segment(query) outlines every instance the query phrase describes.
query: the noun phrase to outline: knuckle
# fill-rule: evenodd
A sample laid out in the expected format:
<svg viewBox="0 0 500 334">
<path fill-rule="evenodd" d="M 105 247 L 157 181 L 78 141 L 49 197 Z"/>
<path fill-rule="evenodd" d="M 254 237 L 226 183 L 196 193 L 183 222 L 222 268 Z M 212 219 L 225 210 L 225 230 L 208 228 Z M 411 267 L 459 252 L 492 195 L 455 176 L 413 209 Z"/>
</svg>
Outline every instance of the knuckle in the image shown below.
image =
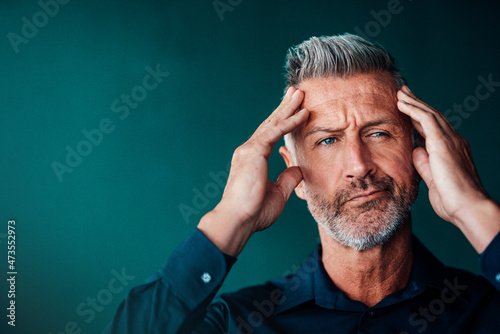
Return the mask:
<svg viewBox="0 0 500 334">
<path fill-rule="evenodd" d="M 233 158 L 236 158 L 242 155 L 245 150 L 245 144 L 242 145 L 236 148 L 233 154 Z"/>
<path fill-rule="evenodd" d="M 255 150 L 255 146 L 254 141 L 250 140 L 244 144 L 238 147 L 235 151 L 233 156 L 240 158 L 246 157 L 250 155 L 254 154 Z"/>
<path fill-rule="evenodd" d="M 277 122 L 274 117 L 270 117 L 268 118 L 262 123 L 265 127 L 272 126 L 276 125 L 277 123 Z"/>
<path fill-rule="evenodd" d="M 435 114 L 430 112 L 426 112 L 423 117 L 427 120 L 433 122 L 437 122 L 436 116 Z"/>
<path fill-rule="evenodd" d="M 269 124 L 271 121 L 271 117 L 270 117 L 266 119 L 261 123 L 261 126 L 265 126 Z"/>
</svg>

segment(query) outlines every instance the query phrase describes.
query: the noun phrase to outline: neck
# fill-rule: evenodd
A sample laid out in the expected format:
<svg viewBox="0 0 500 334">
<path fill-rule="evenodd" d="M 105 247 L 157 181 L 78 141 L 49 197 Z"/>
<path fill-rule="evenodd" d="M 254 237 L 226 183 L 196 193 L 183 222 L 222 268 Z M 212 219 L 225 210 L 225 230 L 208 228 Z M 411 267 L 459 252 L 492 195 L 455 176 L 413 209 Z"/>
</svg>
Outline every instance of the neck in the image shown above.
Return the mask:
<svg viewBox="0 0 500 334">
<path fill-rule="evenodd" d="M 385 297 L 405 287 L 409 278 L 413 262 L 413 256 L 411 244 L 411 220 L 409 216 L 401 228 L 391 240 L 385 244 L 363 251 L 358 251 L 340 244 L 327 234 L 323 227 L 319 227 L 322 246 L 322 260 L 326 271 L 335 285 L 347 295 L 350 299 L 362 302 L 369 307 L 374 306 Z"/>
</svg>

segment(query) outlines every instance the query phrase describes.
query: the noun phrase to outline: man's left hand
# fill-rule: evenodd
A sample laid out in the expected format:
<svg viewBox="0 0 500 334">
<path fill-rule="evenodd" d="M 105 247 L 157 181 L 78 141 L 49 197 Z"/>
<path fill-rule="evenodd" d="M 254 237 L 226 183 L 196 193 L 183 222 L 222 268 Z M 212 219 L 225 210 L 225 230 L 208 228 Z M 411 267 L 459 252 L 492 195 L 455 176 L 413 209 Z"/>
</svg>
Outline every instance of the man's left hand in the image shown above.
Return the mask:
<svg viewBox="0 0 500 334">
<path fill-rule="evenodd" d="M 420 100 L 411 92 L 406 85 L 397 94 L 399 110 L 410 117 L 414 127 L 425 140 L 425 147 L 416 147 L 413 152 L 413 163 L 415 168 L 429 188 L 429 200 L 436 213 L 443 219 L 452 223 L 461 229 L 477 251 L 481 252 L 500 230 L 500 206 L 491 200 L 483 187 L 473 162 L 469 142 L 457 132 L 443 114 Z"/>
</svg>

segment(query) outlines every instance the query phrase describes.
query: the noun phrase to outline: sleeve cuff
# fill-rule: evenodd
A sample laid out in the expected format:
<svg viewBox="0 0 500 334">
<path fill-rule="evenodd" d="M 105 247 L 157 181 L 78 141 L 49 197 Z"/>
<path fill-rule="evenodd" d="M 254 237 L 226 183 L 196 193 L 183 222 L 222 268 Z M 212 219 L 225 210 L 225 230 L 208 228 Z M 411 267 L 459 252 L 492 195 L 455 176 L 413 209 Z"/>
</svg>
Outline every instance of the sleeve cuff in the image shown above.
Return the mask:
<svg viewBox="0 0 500 334">
<path fill-rule="evenodd" d="M 480 256 L 480 265 L 483 275 L 500 291 L 500 233 L 498 233 L 485 250 Z"/>
<path fill-rule="evenodd" d="M 174 287 L 176 292 L 182 300 L 187 301 L 190 306 L 194 306 L 207 299 L 212 299 L 215 295 L 235 262 L 236 258 L 222 253 L 201 231 L 195 229 L 172 254 L 167 262 L 159 272 L 161 279 L 166 281 L 167 285 Z"/>
</svg>

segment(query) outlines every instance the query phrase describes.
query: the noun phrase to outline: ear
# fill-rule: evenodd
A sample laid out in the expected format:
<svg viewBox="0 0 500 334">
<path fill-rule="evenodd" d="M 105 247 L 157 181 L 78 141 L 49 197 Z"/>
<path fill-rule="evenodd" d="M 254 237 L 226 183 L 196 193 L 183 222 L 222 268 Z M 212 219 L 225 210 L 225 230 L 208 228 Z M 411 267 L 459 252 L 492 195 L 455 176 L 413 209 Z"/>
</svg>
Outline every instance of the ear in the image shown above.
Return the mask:
<svg viewBox="0 0 500 334">
<path fill-rule="evenodd" d="M 292 153 L 289 151 L 287 147 L 283 146 L 282 145 L 279 149 L 280 156 L 281 155 L 282 156 L 288 168 L 293 166 L 297 166 L 295 163 Z M 305 200 L 304 188 L 303 183 L 305 181 L 301 181 L 297 187 L 295 188 L 295 192 L 298 197 L 304 200 Z"/>
</svg>

